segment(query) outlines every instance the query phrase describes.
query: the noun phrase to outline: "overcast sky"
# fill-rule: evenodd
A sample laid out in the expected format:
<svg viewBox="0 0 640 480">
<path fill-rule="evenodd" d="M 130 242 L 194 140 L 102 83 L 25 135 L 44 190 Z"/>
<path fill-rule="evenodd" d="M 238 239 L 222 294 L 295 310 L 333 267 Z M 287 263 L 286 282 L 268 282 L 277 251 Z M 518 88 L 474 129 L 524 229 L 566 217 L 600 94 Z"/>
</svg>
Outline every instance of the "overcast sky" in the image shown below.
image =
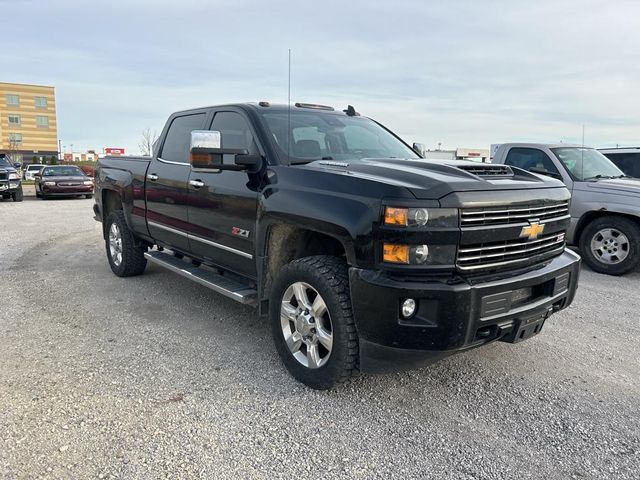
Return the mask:
<svg viewBox="0 0 640 480">
<path fill-rule="evenodd" d="M 343 108 L 352 103 L 363 115 L 374 117 L 410 142 L 421 141 L 431 148 L 478 147 L 506 141 L 581 142 L 583 123 L 586 129 L 586 143 L 593 146 L 640 145 L 640 1 L 543 0 L 531 1 L 379 1 L 373 0 L 269 1 L 247 0 L 221 1 L 164 0 L 95 1 L 0 0 L 3 21 L 0 54 L 0 81 L 44 84 L 56 86 L 59 133 L 63 145 L 85 148 L 124 147 L 135 154 L 143 128 L 161 129 L 169 113 L 185 108 L 231 102 L 268 100 L 287 102 L 287 49 L 292 48 L 292 100 L 328 104 Z"/>
</svg>

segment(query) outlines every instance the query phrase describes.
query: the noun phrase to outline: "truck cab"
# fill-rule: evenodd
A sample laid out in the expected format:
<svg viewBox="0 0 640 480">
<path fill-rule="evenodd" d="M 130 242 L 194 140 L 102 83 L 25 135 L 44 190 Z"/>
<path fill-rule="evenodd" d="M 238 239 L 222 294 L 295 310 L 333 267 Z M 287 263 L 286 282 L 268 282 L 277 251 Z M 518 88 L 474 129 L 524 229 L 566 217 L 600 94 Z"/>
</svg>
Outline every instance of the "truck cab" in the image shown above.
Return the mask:
<svg viewBox="0 0 640 480">
<path fill-rule="evenodd" d="M 151 157 L 104 157 L 96 168 L 95 217 L 102 222 L 107 260 L 112 271 L 122 277 L 142 274 L 149 261 L 240 302 L 256 306 L 258 315 L 270 323 L 274 343 L 284 365 L 296 379 L 314 388 L 331 388 L 359 372 L 381 372 L 428 364 L 446 356 L 497 341 L 516 343 L 537 335 L 550 315 L 570 305 L 576 292 L 581 258 L 565 248 L 565 234 L 569 224 L 569 192 L 561 181 L 504 166 L 455 161 L 425 161 L 420 154 L 388 129 L 350 107 L 343 110 L 316 104 L 275 105 L 264 102 L 198 108 L 171 114 Z"/>
<path fill-rule="evenodd" d="M 620 275 L 635 269 L 640 262 L 640 180 L 628 176 L 598 150 L 578 145 L 558 144 L 510 143 L 498 146 L 492 163 L 502 164 L 552 178 L 560 179 L 572 193 L 570 212 L 571 220 L 567 235 L 568 243 L 579 247 L 582 256 L 592 269 L 601 273 Z"/>
</svg>

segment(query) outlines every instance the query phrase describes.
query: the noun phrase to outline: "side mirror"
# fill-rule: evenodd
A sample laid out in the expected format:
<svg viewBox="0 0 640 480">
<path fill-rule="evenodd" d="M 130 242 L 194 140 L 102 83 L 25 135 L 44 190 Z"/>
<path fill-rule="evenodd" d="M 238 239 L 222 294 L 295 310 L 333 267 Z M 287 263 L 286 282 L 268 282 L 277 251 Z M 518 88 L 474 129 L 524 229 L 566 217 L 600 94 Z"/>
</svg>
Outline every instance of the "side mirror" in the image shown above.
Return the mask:
<svg viewBox="0 0 640 480">
<path fill-rule="evenodd" d="M 424 158 L 426 153 L 426 147 L 424 144 L 420 143 L 413 143 L 413 150 L 417 153 L 422 157 Z"/>
<path fill-rule="evenodd" d="M 195 130 L 191 132 L 190 155 L 190 161 L 191 165 L 194 170 L 203 170 L 212 173 L 218 173 L 224 170 L 228 170 L 237 171 L 246 170 L 252 174 L 262 169 L 263 159 L 261 155 L 250 155 L 246 149 L 228 149 L 222 148 L 222 142 L 221 133 L 217 131 L 211 131 Z M 235 159 L 234 164 L 223 164 L 223 155 L 234 155 Z"/>
<path fill-rule="evenodd" d="M 15 163 L 13 164 L 14 168 L 15 168 L 19 170 L 22 166 L 22 164 L 20 163 Z"/>
<path fill-rule="evenodd" d="M 549 176 L 553 178 L 559 179 L 562 180 L 562 178 L 560 174 L 556 172 L 549 171 L 543 168 L 535 167 L 533 167 L 529 169 L 530 172 Z"/>
</svg>

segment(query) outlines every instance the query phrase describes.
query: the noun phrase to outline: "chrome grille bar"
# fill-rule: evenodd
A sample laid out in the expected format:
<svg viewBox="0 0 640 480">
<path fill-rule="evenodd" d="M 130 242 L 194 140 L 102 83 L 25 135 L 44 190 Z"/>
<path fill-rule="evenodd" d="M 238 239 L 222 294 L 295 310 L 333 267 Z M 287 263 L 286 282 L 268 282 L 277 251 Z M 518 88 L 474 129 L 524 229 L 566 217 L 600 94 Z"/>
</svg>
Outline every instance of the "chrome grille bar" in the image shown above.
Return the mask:
<svg viewBox="0 0 640 480">
<path fill-rule="evenodd" d="M 567 218 L 569 214 L 569 202 L 556 203 L 539 206 L 530 206 L 499 209 L 495 208 L 487 209 L 465 209 L 461 210 L 461 221 L 462 227 L 503 224 L 520 223 L 526 223 L 527 221 L 556 220 Z"/>
<path fill-rule="evenodd" d="M 524 242 L 520 239 L 466 246 L 458 250 L 457 265 L 460 270 L 472 270 L 498 268 L 528 261 L 542 257 L 550 257 L 562 252 L 565 247 L 565 233 L 554 233 L 540 238 L 536 240 Z"/>
</svg>

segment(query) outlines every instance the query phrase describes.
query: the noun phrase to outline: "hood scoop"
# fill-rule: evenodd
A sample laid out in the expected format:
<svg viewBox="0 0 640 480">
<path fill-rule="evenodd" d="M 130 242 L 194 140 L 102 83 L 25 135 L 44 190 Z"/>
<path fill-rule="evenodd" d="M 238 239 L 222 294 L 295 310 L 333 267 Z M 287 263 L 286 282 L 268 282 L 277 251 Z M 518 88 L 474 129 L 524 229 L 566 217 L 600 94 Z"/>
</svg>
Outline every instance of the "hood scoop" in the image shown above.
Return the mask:
<svg viewBox="0 0 640 480">
<path fill-rule="evenodd" d="M 456 167 L 468 173 L 481 177 L 510 177 L 514 176 L 514 172 L 510 167 L 505 165 L 485 164 L 480 164 L 476 165 L 463 165 Z"/>
</svg>

